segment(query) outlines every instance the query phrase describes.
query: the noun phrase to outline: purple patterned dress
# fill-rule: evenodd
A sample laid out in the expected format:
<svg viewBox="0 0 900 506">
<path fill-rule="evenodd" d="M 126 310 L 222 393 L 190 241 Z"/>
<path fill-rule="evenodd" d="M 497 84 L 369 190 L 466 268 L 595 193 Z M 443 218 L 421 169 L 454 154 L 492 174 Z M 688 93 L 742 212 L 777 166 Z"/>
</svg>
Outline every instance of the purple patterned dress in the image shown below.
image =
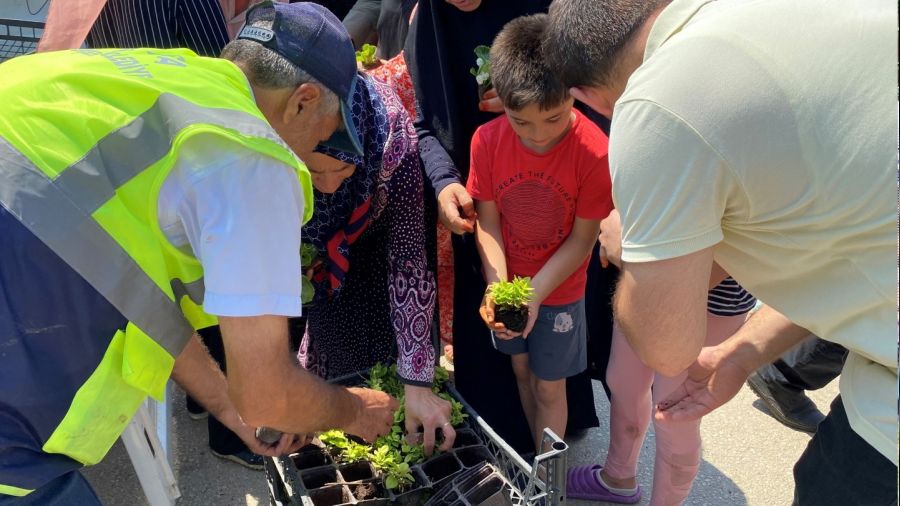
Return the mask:
<svg viewBox="0 0 900 506">
<path fill-rule="evenodd" d="M 321 152 L 357 166 L 356 170 L 333 195 L 316 192 L 314 216 L 303 228 L 303 241 L 313 243 L 322 254 L 323 264 L 314 280 L 316 299 L 304 308 L 307 324 L 298 357 L 302 365 L 323 378 L 333 378 L 372 366 L 377 362 L 397 361 L 399 374 L 406 383 L 429 386 L 433 378 L 435 351 L 430 335 L 435 298 L 434 274 L 428 270 L 425 251 L 423 181 L 417 146 L 417 137 L 411 120 L 396 95 L 388 85 L 360 74 L 353 100 L 354 122 L 362 138 L 364 156 L 321 148 Z"/>
</svg>

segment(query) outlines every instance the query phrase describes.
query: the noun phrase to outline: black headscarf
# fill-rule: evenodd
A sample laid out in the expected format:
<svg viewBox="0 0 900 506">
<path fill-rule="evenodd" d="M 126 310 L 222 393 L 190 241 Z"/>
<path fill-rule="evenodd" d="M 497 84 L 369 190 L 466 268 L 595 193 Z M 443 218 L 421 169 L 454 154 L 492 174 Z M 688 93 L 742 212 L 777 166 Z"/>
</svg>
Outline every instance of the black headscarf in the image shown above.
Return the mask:
<svg viewBox="0 0 900 506">
<path fill-rule="evenodd" d="M 454 164 L 464 181 L 468 173 L 470 140 L 478 126 L 496 117 L 494 113 L 481 112 L 478 108 L 479 97 L 477 83 L 468 70 L 475 66 L 474 48 L 479 45 L 491 45 L 494 38 L 506 23 L 520 16 L 546 12 L 551 0 L 484 0 L 478 9 L 472 12 L 463 12 L 442 0 L 424 0 L 420 2 L 406 41 L 405 57 L 414 85 L 419 107 L 416 125 L 420 140 L 420 148 L 426 171 L 433 182 L 441 177 L 438 173 L 450 169 Z M 439 153 L 441 146 L 449 157 Z"/>
</svg>

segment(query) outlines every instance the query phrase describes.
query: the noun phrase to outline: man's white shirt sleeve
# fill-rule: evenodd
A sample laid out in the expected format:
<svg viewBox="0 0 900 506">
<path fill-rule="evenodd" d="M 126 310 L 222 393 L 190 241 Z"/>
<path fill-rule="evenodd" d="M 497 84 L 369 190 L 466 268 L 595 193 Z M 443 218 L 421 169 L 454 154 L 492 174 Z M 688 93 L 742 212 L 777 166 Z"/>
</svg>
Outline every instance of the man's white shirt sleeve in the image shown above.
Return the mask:
<svg viewBox="0 0 900 506">
<path fill-rule="evenodd" d="M 181 152 L 178 161 L 161 189 L 158 209 L 161 229 L 173 245 L 182 248 L 189 247 L 203 265 L 205 289 L 203 307 L 208 314 L 237 317 L 267 315 L 296 316 L 301 315 L 300 282 L 301 270 L 299 252 L 304 201 L 298 178 L 292 168 L 274 159 L 210 135 L 202 135 L 191 139 Z"/>
</svg>

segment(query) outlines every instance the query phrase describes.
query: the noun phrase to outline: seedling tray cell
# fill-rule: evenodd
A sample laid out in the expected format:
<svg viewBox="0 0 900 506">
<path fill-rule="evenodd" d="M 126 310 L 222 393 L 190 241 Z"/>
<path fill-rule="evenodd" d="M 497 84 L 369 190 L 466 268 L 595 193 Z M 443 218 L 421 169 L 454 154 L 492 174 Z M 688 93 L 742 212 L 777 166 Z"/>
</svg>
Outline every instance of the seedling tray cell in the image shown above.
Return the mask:
<svg viewBox="0 0 900 506">
<path fill-rule="evenodd" d="M 375 478 L 375 471 L 369 462 L 361 461 L 358 462 L 340 465 L 338 469 L 343 482 L 347 482 L 347 483 Z"/>
<path fill-rule="evenodd" d="M 470 429 L 459 429 L 457 432 L 453 447 L 455 449 L 482 444 L 482 440 L 478 437 L 474 431 Z"/>
<path fill-rule="evenodd" d="M 471 446 L 455 450 L 455 454 L 464 467 L 468 468 L 477 466 L 487 462 L 492 462 L 495 460 L 486 446 Z"/>
<path fill-rule="evenodd" d="M 327 466 L 306 470 L 301 472 L 300 477 L 304 486 L 309 490 L 323 487 L 327 485 L 339 483 L 337 472 L 337 469 L 333 466 Z"/>
<path fill-rule="evenodd" d="M 332 506 L 348 504 L 352 504 L 353 499 L 348 488 L 342 485 L 331 486 L 310 490 L 309 496 L 314 506 Z"/>
<path fill-rule="evenodd" d="M 331 464 L 333 459 L 320 447 L 315 445 L 307 445 L 294 454 L 289 456 L 298 470 L 309 469 Z"/>
</svg>

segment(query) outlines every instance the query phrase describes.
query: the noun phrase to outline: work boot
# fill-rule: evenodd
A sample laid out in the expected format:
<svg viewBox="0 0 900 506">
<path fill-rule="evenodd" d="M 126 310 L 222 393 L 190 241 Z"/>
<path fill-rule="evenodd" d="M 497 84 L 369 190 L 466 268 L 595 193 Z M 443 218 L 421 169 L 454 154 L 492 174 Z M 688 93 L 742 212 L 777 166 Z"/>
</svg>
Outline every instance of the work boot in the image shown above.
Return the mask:
<svg viewBox="0 0 900 506">
<path fill-rule="evenodd" d="M 785 386 L 777 382 L 764 380 L 756 371 L 747 379 L 747 384 L 754 393 L 762 400 L 771 416 L 789 428 L 811 434 L 815 434 L 818 425 L 825 417 L 812 400 L 807 397 L 803 391 Z"/>
</svg>

